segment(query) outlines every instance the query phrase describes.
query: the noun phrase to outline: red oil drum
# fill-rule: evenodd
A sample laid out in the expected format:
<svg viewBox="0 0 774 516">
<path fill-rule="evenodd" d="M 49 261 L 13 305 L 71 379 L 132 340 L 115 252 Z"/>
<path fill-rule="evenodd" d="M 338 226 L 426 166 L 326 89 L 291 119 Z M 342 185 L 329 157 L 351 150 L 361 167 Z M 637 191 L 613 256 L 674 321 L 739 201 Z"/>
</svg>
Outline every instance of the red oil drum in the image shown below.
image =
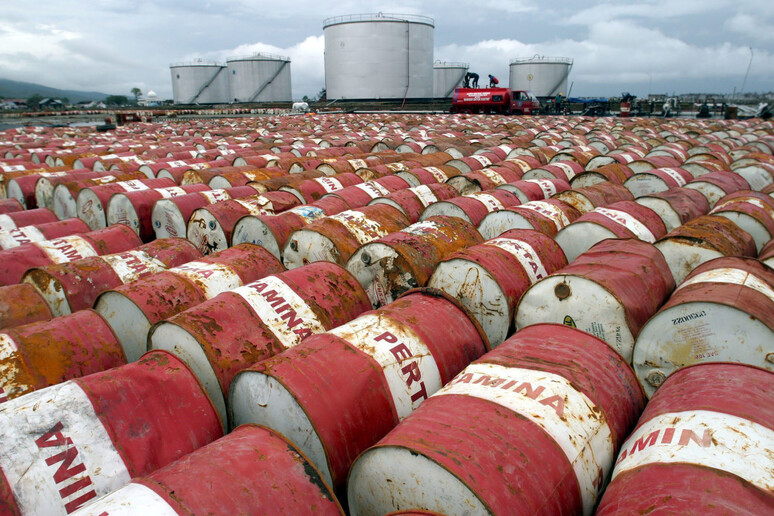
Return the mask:
<svg viewBox="0 0 774 516">
<path fill-rule="evenodd" d="M 23 275 L 22 282 L 32 284 L 43 298 L 55 316 L 65 315 L 80 310 L 92 307 L 98 295 L 105 290 L 196 259 L 201 255 L 191 243 L 183 239 L 164 239 L 145 244 L 136 249 L 119 253 L 85 258 L 71 262 L 30 269 Z"/>
<path fill-rule="evenodd" d="M 505 232 L 498 237 L 457 252 L 447 257 L 438 265 L 429 281 L 427 286 L 440 290 L 457 299 L 478 322 L 487 336 L 492 348 L 502 343 L 512 331 L 516 306 L 519 299 L 531 285 L 564 267 L 567 263 L 562 250 L 551 237 L 534 230 L 516 229 Z"/>
<path fill-rule="evenodd" d="M 222 430 L 218 415 L 200 384 L 185 364 L 169 353 L 157 351 L 148 354 L 140 361 L 40 390 L 3 404 L 0 417 L 4 445 L 0 458 L 0 505 L 8 514 L 65 516 L 94 499 L 128 484 L 133 477 L 144 476 L 221 437 Z"/>
<path fill-rule="evenodd" d="M 50 208 L 61 218 L 75 217 L 77 215 L 75 199 L 79 190 L 85 187 L 146 178 L 141 172 L 113 172 L 109 174 L 102 172 L 98 173 L 92 172 L 74 175 L 41 176 L 35 184 L 35 201 L 37 206 Z"/>
<path fill-rule="evenodd" d="M 26 271 L 31 268 L 63 263 L 104 254 L 117 253 L 136 248 L 142 243 L 138 236 L 126 226 L 112 226 L 104 229 L 78 235 L 74 235 L 41 242 L 34 242 L 11 249 L 0 251 L 0 284 L 8 285 L 18 283 Z"/>
<path fill-rule="evenodd" d="M 86 233 L 90 231 L 89 227 L 81 220 L 76 218 L 72 218 L 59 221 L 44 223 L 36 225 L 25 226 L 4 230 L 0 230 L 0 249 L 10 249 L 25 244 L 33 242 L 41 242 L 72 235 Z"/>
<path fill-rule="evenodd" d="M 460 250 L 484 242 L 474 225 L 457 217 L 435 216 L 363 245 L 356 251 L 348 261 L 346 267 L 357 279 L 366 292 L 373 308 L 389 304 L 410 289 L 426 286 L 438 263 L 448 255 Z"/>
<path fill-rule="evenodd" d="M 225 292 L 254 281 L 265 276 L 282 272 L 284 268 L 279 261 L 263 248 L 250 244 L 241 244 L 198 260 L 190 261 L 181 265 L 106 291 L 99 295 L 94 307 L 105 319 L 116 335 L 129 361 L 136 361 L 146 350 L 149 331 L 152 325 Z"/>
<path fill-rule="evenodd" d="M 384 514 L 402 507 L 415 507 L 448 514 L 592 514 L 619 449 L 646 403 L 628 364 L 612 349 L 594 336 L 565 326 L 543 324 L 524 329 L 470 365 L 379 442 L 356 459 L 348 478 L 348 498 L 351 515 Z"/>
<path fill-rule="evenodd" d="M 323 199 L 331 196 L 335 196 L 346 202 L 350 208 L 362 207 L 368 205 L 373 199 L 388 196 L 390 193 L 406 189 L 411 186 L 407 180 L 397 176 L 387 176 L 376 180 L 367 181 L 324 195 Z"/>
<path fill-rule="evenodd" d="M 195 210 L 220 201 L 255 195 L 255 190 L 251 187 L 245 186 L 222 190 L 210 190 L 157 200 L 152 207 L 151 219 L 156 238 L 185 237 L 188 221 Z"/>
<path fill-rule="evenodd" d="M 520 180 L 522 176 L 521 173 L 505 167 L 498 167 L 494 168 L 486 168 L 450 178 L 447 182 L 463 195 L 483 191 L 491 190 L 501 185 Z"/>
<path fill-rule="evenodd" d="M 0 199 L 0 214 L 6 214 L 10 213 L 24 210 L 24 206 L 16 199 L 9 198 L 7 199 Z"/>
<path fill-rule="evenodd" d="M 694 176 L 686 170 L 678 167 L 674 168 L 665 168 L 653 169 L 635 174 L 628 179 L 623 184 L 632 194 L 636 198 L 651 194 L 665 191 L 671 189 L 685 186 L 688 182 L 693 180 Z"/>
<path fill-rule="evenodd" d="M 334 516 L 345 515 L 333 492 L 310 461 L 296 447 L 280 434 L 256 425 L 243 425 L 220 439 L 145 477 L 133 479 L 131 483 L 79 510 L 76 516 L 91 516 L 128 514 L 206 514 L 211 516 L 258 515 L 268 514 L 290 516 L 309 513 Z"/>
<path fill-rule="evenodd" d="M 425 208 L 431 204 L 443 200 L 448 200 L 458 196 L 458 191 L 448 184 L 442 183 L 433 183 L 426 185 L 422 184 L 414 187 L 393 192 L 383 197 L 376 198 L 369 202 L 369 205 L 378 204 L 386 204 L 394 207 L 398 209 L 408 217 L 412 223 L 418 222 L 421 215 Z"/>
<path fill-rule="evenodd" d="M 0 362 L 0 404 L 36 390 L 122 365 L 126 363 L 123 351 L 112 331 L 99 314 L 88 309 L 49 321 L 37 322 L 13 328 L 5 328 L 0 335 L 0 347 L 2 351 Z"/>
<path fill-rule="evenodd" d="M 712 208 L 722 198 L 731 193 L 744 190 L 749 190 L 750 186 L 745 179 L 741 176 L 732 172 L 725 171 L 708 173 L 691 181 L 684 187 L 691 189 L 695 189 L 704 195 Z"/>
<path fill-rule="evenodd" d="M 113 194 L 108 202 L 106 212 L 107 225 L 123 224 L 132 228 L 141 238 L 145 243 L 154 239 L 154 234 L 151 213 L 155 202 L 161 199 L 166 199 L 209 190 L 208 186 L 201 184 L 177 186 Z"/>
<path fill-rule="evenodd" d="M 598 337 L 620 353 L 630 363 L 635 340 L 644 324 L 652 317 L 673 291 L 675 285 L 666 261 L 653 244 L 634 239 L 611 239 L 601 241 L 579 256 L 567 266 L 533 285 L 520 299 L 515 317 L 516 330 L 539 323 L 559 323 L 578 328 Z"/>
<path fill-rule="evenodd" d="M 367 296 L 353 277 L 344 269 L 334 264 L 322 262 L 263 278 L 215 297 L 157 324 L 151 329 L 148 341 L 150 348 L 168 350 L 176 354 L 190 366 L 202 383 L 226 423 L 226 400 L 231 381 L 239 371 L 285 350 L 296 346 L 311 335 L 324 332 L 351 320 L 370 307 Z"/>
<path fill-rule="evenodd" d="M 774 236 L 774 198 L 762 193 L 750 191 L 739 191 L 721 198 L 710 212 L 711 215 L 718 215 L 729 219 L 753 237 L 758 253 Z"/>
<path fill-rule="evenodd" d="M 648 156 L 631 161 L 628 165 L 635 174 L 659 168 L 669 168 L 680 167 L 683 160 L 679 160 L 671 156 L 660 155 L 662 156 Z"/>
<path fill-rule="evenodd" d="M 573 188 L 586 187 L 605 182 L 610 182 L 618 184 L 625 184 L 626 181 L 633 176 L 633 171 L 627 166 L 617 162 L 601 166 L 592 170 L 587 169 L 583 172 L 576 175 L 570 183 Z"/>
<path fill-rule="evenodd" d="M 571 205 L 583 214 L 593 210 L 597 207 L 603 207 L 616 202 L 623 201 L 631 201 L 635 199 L 630 192 L 624 186 L 607 182 L 609 183 L 600 183 L 589 187 L 585 187 L 568 190 L 555 194 L 552 198 L 561 200 Z"/>
<path fill-rule="evenodd" d="M 562 229 L 581 216 L 581 212 L 566 202 L 556 199 L 548 199 L 540 201 L 530 201 L 520 205 L 489 213 L 481 222 L 478 227 L 480 233 L 486 239 L 494 238 L 509 230 L 516 229 L 535 229 L 553 237 Z"/>
<path fill-rule="evenodd" d="M 302 449 L 335 489 L 343 486 L 347 472 L 355 457 L 377 441 L 470 362 L 484 353 L 488 347 L 484 335 L 456 303 L 446 298 L 417 291 L 375 311 L 367 312 L 353 321 L 326 333 L 309 337 L 299 345 L 282 354 L 252 366 L 235 377 L 229 397 L 233 425 L 251 422 L 262 424 L 280 432 Z"/>
<path fill-rule="evenodd" d="M 77 217 L 85 221 L 93 231 L 107 226 L 106 215 L 108 202 L 114 193 L 141 191 L 157 188 L 167 188 L 175 186 L 174 182 L 169 179 L 139 179 L 119 182 L 84 188 L 77 193 L 76 200 L 76 211 Z"/>
<path fill-rule="evenodd" d="M 398 210 L 388 205 L 373 205 L 341 212 L 337 214 L 321 218 L 292 233 L 283 250 L 283 262 L 289 270 L 315 261 L 329 261 L 344 266 L 352 255 L 360 246 L 411 225 L 408 218 Z"/>
<path fill-rule="evenodd" d="M 445 183 L 451 178 L 461 175 L 460 171 L 453 167 L 442 165 L 440 166 L 434 166 L 418 167 L 396 173 L 396 175 L 405 179 L 416 186 L 423 184 Z"/>
<path fill-rule="evenodd" d="M 710 210 L 709 204 L 705 197 L 695 190 L 680 187 L 640 197 L 634 201 L 649 208 L 658 214 L 664 223 L 668 233 L 679 226 L 702 215 L 706 215 Z"/>
<path fill-rule="evenodd" d="M 240 198 L 221 201 L 195 210 L 188 221 L 187 238 L 195 244 L 204 255 L 229 247 L 234 227 L 237 221 L 245 216 L 274 215 L 288 210 L 301 204 L 297 198 L 288 192 L 277 191 Z"/>
<path fill-rule="evenodd" d="M 521 204 L 517 196 L 505 190 L 496 189 L 489 191 L 475 193 L 432 204 L 425 209 L 420 217 L 420 221 L 436 215 L 443 215 L 462 218 L 477 227 L 487 214 Z"/>
<path fill-rule="evenodd" d="M 46 208 L 37 208 L 35 209 L 12 212 L 4 214 L 0 214 L 0 230 L 7 230 L 15 228 L 54 222 L 60 219 L 50 210 Z"/>
<path fill-rule="evenodd" d="M 301 203 L 308 204 L 318 200 L 325 194 L 341 190 L 347 187 L 363 183 L 363 180 L 352 172 L 333 176 L 318 177 L 304 181 L 294 187 L 281 187 L 280 190 L 289 192 L 296 196 Z"/>
<path fill-rule="evenodd" d="M 596 243 L 609 238 L 635 238 L 652 244 L 658 239 L 666 235 L 666 228 L 660 217 L 652 210 L 633 201 L 621 201 L 604 207 L 598 207 L 591 211 L 586 213 L 558 232 L 555 238 L 563 250 L 568 262 L 572 262 Z"/>
<path fill-rule="evenodd" d="M 290 235 L 324 216 L 340 213 L 351 207 L 341 198 L 334 196 L 327 196 L 311 204 L 299 206 L 275 215 L 247 215 L 238 220 L 234 226 L 231 240 L 232 246 L 241 243 L 252 243 L 264 247 L 278 258 L 282 259 L 282 252 Z"/>
<path fill-rule="evenodd" d="M 496 188 L 509 191 L 517 196 L 522 203 L 526 203 L 531 201 L 548 199 L 557 193 L 570 189 L 570 185 L 566 181 L 559 179 L 532 179 L 530 180 L 519 180 L 500 185 Z"/>
<path fill-rule="evenodd" d="M 739 364 L 714 363 L 688 367 L 673 374 L 652 397 L 633 432 L 621 448 L 611 480 L 596 512 L 598 516 L 645 513 L 654 509 L 666 514 L 715 513 L 740 514 L 769 514 L 774 512 L 773 482 L 769 451 L 774 447 L 774 413 L 769 401 L 774 393 L 774 376 L 771 372 Z"/>
<path fill-rule="evenodd" d="M 652 394 L 670 374 L 682 367 L 703 362 L 739 362 L 774 370 L 774 271 L 753 258 L 733 257 L 722 257 L 707 262 L 696 268 L 677 289 L 661 309 L 643 328 L 635 346 L 633 364 L 640 380 L 647 393 Z"/>
<path fill-rule="evenodd" d="M 714 215 L 704 215 L 683 224 L 656 242 L 656 247 L 662 252 L 668 263 L 676 284 L 680 284 L 690 272 L 703 263 L 712 259 L 725 256 L 756 256 L 755 242 L 750 235 L 726 218 Z"/>
<path fill-rule="evenodd" d="M 584 172 L 583 166 L 573 161 L 558 161 L 532 169 L 524 173 L 521 179 L 560 179 L 569 183 L 576 175 Z"/>
</svg>

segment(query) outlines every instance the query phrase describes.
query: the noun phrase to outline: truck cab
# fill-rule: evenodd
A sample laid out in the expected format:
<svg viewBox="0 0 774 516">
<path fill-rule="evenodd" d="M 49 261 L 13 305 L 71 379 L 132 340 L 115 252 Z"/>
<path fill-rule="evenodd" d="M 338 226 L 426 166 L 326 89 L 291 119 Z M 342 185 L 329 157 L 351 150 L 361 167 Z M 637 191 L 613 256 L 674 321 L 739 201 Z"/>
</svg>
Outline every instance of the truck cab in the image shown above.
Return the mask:
<svg viewBox="0 0 774 516">
<path fill-rule="evenodd" d="M 454 91 L 450 113 L 486 113 L 530 115 L 539 111 L 540 107 L 539 100 L 530 92 L 522 90 L 511 90 L 507 88 L 458 88 Z"/>
</svg>

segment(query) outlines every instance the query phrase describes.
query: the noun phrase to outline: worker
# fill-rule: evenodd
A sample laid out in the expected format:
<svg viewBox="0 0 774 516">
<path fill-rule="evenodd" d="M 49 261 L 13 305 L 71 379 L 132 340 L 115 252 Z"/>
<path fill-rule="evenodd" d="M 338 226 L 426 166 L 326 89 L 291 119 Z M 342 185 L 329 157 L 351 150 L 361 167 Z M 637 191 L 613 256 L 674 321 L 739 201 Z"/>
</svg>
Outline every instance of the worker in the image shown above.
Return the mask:
<svg viewBox="0 0 774 516">
<path fill-rule="evenodd" d="M 465 74 L 464 83 L 464 88 L 478 88 L 478 84 L 479 76 L 477 73 L 469 72 Z"/>
<path fill-rule="evenodd" d="M 560 114 L 562 113 L 563 101 L 563 96 L 562 92 L 558 92 L 555 98 L 555 110 L 556 114 Z"/>
<path fill-rule="evenodd" d="M 489 79 L 489 87 L 492 88 L 497 87 L 498 83 L 499 85 L 499 80 L 494 76 L 490 74 L 488 75 Z"/>
</svg>

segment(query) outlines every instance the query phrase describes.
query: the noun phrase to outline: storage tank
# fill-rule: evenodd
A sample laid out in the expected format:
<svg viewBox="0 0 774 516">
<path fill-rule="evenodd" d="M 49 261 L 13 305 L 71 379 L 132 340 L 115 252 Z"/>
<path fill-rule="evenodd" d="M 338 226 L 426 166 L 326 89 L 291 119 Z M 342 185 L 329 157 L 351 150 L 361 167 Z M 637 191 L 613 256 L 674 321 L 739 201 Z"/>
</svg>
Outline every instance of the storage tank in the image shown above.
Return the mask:
<svg viewBox="0 0 774 516">
<path fill-rule="evenodd" d="M 249 56 L 227 58 L 230 101 L 235 103 L 254 102 L 288 102 L 292 101 L 290 62 L 290 58 L 260 53 Z"/>
<path fill-rule="evenodd" d="M 433 70 L 434 20 L 424 16 L 379 13 L 342 16 L 324 20 L 326 93 L 329 100 L 378 99 L 430 99 L 433 95 Z"/>
<path fill-rule="evenodd" d="M 433 98 L 450 98 L 455 88 L 461 86 L 465 76 L 469 69 L 469 63 L 436 61 L 433 66 L 434 77 Z"/>
<path fill-rule="evenodd" d="M 560 57 L 548 57 L 536 55 L 530 58 L 516 58 L 510 61 L 509 87 L 513 90 L 528 90 L 538 97 L 552 97 L 561 92 L 564 96 L 568 96 L 568 78 L 573 62 L 572 58 Z"/>
<path fill-rule="evenodd" d="M 170 64 L 174 104 L 212 104 L 227 103 L 229 98 L 229 91 L 228 78 L 225 65 L 218 63 L 199 60 L 187 63 Z"/>
</svg>

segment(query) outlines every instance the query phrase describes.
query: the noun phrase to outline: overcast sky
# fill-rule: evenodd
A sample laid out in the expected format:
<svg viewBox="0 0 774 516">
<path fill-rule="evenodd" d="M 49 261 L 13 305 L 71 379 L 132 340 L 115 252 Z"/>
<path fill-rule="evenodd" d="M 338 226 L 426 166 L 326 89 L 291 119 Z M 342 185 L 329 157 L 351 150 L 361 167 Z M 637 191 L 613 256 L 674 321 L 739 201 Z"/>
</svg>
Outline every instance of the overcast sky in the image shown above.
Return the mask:
<svg viewBox="0 0 774 516">
<path fill-rule="evenodd" d="M 571 57 L 575 60 L 570 76 L 573 96 L 617 95 L 626 90 L 635 94 L 705 92 L 728 93 L 741 90 L 752 52 L 753 58 L 744 91 L 774 91 L 774 0 L 684 0 L 539 2 L 531 0 L 478 0 L 470 2 L 309 0 L 284 1 L 214 0 L 203 2 L 176 0 L 112 0 L 71 2 L 59 0 L 1 0 L 0 11 L 0 78 L 34 82 L 57 88 L 98 91 L 129 96 L 132 87 L 155 91 L 162 98 L 172 98 L 169 64 L 201 58 L 224 61 L 227 57 L 267 52 L 291 57 L 292 97 L 313 96 L 324 86 L 323 19 L 334 16 L 376 12 L 426 15 L 434 19 L 435 60 L 470 62 L 470 69 L 484 77 L 491 72 L 507 83 L 510 59 L 538 55 Z"/>
</svg>

